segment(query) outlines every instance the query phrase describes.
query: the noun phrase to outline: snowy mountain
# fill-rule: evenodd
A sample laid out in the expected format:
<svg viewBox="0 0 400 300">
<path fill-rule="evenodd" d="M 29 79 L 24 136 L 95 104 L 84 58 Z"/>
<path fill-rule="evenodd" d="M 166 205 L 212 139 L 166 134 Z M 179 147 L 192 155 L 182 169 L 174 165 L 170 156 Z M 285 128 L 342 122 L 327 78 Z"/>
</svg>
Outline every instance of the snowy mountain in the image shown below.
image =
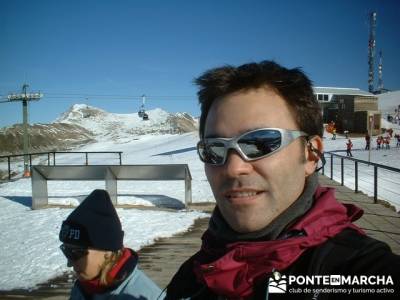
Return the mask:
<svg viewBox="0 0 400 300">
<path fill-rule="evenodd" d="M 137 113 L 125 114 L 109 113 L 101 109 L 83 104 L 75 104 L 66 112 L 61 115 L 54 123 L 65 123 L 78 125 L 92 132 L 98 137 L 103 137 L 107 136 L 116 140 L 122 137 L 131 137 L 135 135 L 151 134 L 180 133 L 194 131 L 196 130 L 196 121 L 190 115 L 183 113 L 171 114 L 161 109 L 157 108 L 145 112 L 149 115 L 149 120 L 144 121 Z"/>
<path fill-rule="evenodd" d="M 400 91 L 392 91 L 394 92 L 389 92 L 378 95 L 378 107 L 381 112 L 382 116 L 381 123 L 382 128 L 386 129 L 391 128 L 398 132 L 400 129 L 400 124 L 396 124 L 396 117 L 398 118 L 400 116 L 398 110 L 400 106 Z M 389 116 L 393 118 L 393 122 L 389 122 L 388 119 Z"/>
<path fill-rule="evenodd" d="M 55 150 L 65 150 L 81 146 L 89 143 L 95 141 L 93 133 L 80 126 L 73 124 L 67 124 L 56 123 L 52 124 L 39 124 L 29 125 L 28 129 L 29 135 L 30 152 L 37 152 Z M 19 154 L 23 152 L 23 127 L 20 123 L 9 127 L 0 128 L 0 155 Z"/>
<path fill-rule="evenodd" d="M 378 97 L 378 105 L 379 109 L 383 114 L 384 115 L 390 114 L 394 114 L 395 109 L 397 109 L 400 104 L 400 89 L 399 91 L 387 92 L 388 93 L 379 94 Z"/>
<path fill-rule="evenodd" d="M 29 126 L 30 144 L 30 152 L 34 152 L 54 150 L 66 150 L 71 149 L 96 141 L 112 140 L 116 143 L 124 143 L 140 135 L 151 134 L 182 133 L 196 131 L 197 127 L 197 120 L 186 113 L 181 113 L 171 114 L 159 108 L 145 112 L 149 115 L 149 120 L 144 121 L 139 117 L 137 113 L 125 114 L 110 113 L 98 108 L 84 104 L 75 104 L 67 111 L 51 124 L 37 124 Z M 22 127 L 20 124 L 0 129 L 0 155 L 22 153 Z"/>
</svg>

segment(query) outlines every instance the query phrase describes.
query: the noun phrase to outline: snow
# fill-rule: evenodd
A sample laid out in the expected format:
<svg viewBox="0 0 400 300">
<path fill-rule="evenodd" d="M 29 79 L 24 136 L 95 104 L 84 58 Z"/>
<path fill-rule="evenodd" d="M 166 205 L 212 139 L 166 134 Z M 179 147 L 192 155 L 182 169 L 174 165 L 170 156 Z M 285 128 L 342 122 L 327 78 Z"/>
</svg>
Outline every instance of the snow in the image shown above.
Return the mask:
<svg viewBox="0 0 400 300">
<path fill-rule="evenodd" d="M 0 290 L 7 290 L 17 288 L 33 288 L 38 284 L 60 275 L 67 271 L 66 260 L 58 249 L 59 244 L 58 237 L 61 223 L 73 209 L 69 208 L 51 208 L 39 210 L 31 210 L 31 179 L 20 179 L 13 182 L 4 183 L 0 185 L 0 260 Z M 118 183 L 118 203 L 150 206 L 176 208 L 181 210 L 173 211 L 141 210 L 130 208 L 117 208 L 126 235 L 125 245 L 137 250 L 144 246 L 152 243 L 156 238 L 169 236 L 187 230 L 197 218 L 207 216 L 200 212 L 182 210 L 184 199 L 184 181 L 150 181 L 143 182 L 123 181 Z M 198 159 L 194 148 L 198 134 L 190 133 L 181 135 L 147 135 L 128 140 L 128 136 L 116 143 L 110 140 L 88 145 L 79 150 L 86 151 L 124 151 L 122 159 L 124 164 L 151 164 L 188 163 L 193 178 L 192 185 L 193 202 L 213 201 L 211 190 L 205 178 L 202 164 Z M 51 204 L 76 205 L 95 188 L 105 188 L 102 181 L 50 181 L 48 187 Z M 68 154 L 58 156 L 56 161 L 66 164 L 71 163 L 77 158 Z M 104 164 L 105 158 L 101 156 L 92 158 L 90 164 Z"/>
<path fill-rule="evenodd" d="M 0 233 L 0 262 L 0 286 L 3 291 L 16 288 L 31 288 L 52 278 L 61 275 L 68 270 L 65 258 L 58 249 L 59 244 L 58 235 L 62 221 L 71 213 L 72 209 L 56 208 L 51 208 L 39 210 L 32 210 L 24 204 L 25 197 L 0 197 L 1 217 L 0 225 L 2 229 Z M 153 243 L 157 237 L 167 237 L 179 232 L 185 231 L 192 224 L 195 219 L 205 215 L 198 212 L 181 211 L 175 212 L 128 209 L 117 208 L 117 212 L 120 218 L 125 234 L 124 242 L 126 246 L 137 250 L 146 245 Z"/>
<path fill-rule="evenodd" d="M 20 179 L 16 181 L 0 184 L 0 291 L 18 288 L 33 288 L 38 284 L 60 275 L 67 271 L 66 261 L 59 249 L 58 235 L 62 221 L 69 215 L 73 208 L 50 208 L 39 210 L 30 210 L 32 192 L 30 179 Z M 118 203 L 123 204 L 142 205 L 155 208 L 143 210 L 132 208 L 117 208 L 126 235 L 125 245 L 137 250 L 144 246 L 152 243 L 156 238 L 169 236 L 187 230 L 197 218 L 207 216 L 202 212 L 182 210 L 184 199 L 184 181 L 161 181 L 147 182 L 123 181 L 118 183 Z M 123 130 L 118 133 L 118 140 L 105 134 L 96 142 L 75 150 L 80 151 L 123 151 L 122 160 L 123 164 L 188 164 L 192 177 L 192 197 L 194 202 L 214 201 L 212 193 L 204 173 L 204 168 L 197 156 L 195 146 L 198 140 L 198 134 L 193 132 L 180 135 L 162 134 L 132 135 Z M 100 181 L 50 181 L 48 187 L 51 204 L 76 205 L 95 188 L 104 188 L 104 183 Z M 386 200 L 400 210 L 398 181 L 400 183 L 400 176 L 397 172 L 387 175 L 380 171 L 379 182 L 379 198 Z M 393 138 L 391 150 L 371 151 L 371 161 L 400 168 L 400 149 L 395 147 L 395 142 Z M 371 173 L 373 169 L 366 167 L 360 167 L 360 182 L 359 189 L 373 196 Z M 325 133 L 325 151 L 344 150 L 346 139 L 338 134 L 337 140 L 330 140 L 330 134 Z M 364 137 L 352 138 L 354 146 L 354 157 L 368 160 L 368 152 L 364 150 Z M 57 156 L 57 164 L 84 164 L 84 156 L 63 154 Z M 89 155 L 89 164 L 119 163 L 114 155 Z M 114 120 L 126 124 L 120 126 L 137 126 L 130 118 L 136 119 L 138 115 L 114 115 Z M 346 163 L 345 186 L 354 187 L 354 173 L 350 163 Z M 150 119 L 163 118 L 163 110 L 149 111 Z M 90 125 L 95 132 L 102 132 L 101 117 L 99 122 L 91 122 Z M 340 180 L 340 160 L 336 159 L 334 164 L 336 176 L 335 180 Z M 174 207 L 175 211 L 156 210 L 157 207 Z M 110 124 L 112 118 L 106 113 L 108 119 L 104 123 Z M 400 133 L 400 127 L 392 126 L 395 132 Z M 82 107 L 76 106 L 73 110 L 81 111 Z M 329 173 L 329 159 L 325 174 Z M 23 164 L 19 163 L 17 167 L 21 170 Z M 35 158 L 34 164 L 39 162 L 39 158 Z M 375 146 L 373 138 L 371 146 Z"/>
<path fill-rule="evenodd" d="M 379 109 L 384 115 L 389 113 L 393 115 L 395 111 L 395 109 L 397 109 L 400 104 L 400 91 L 392 91 L 394 92 L 389 92 L 381 94 L 378 95 L 378 105 Z"/>
<path fill-rule="evenodd" d="M 168 117 L 172 116 L 171 114 L 159 108 L 146 111 L 149 117 L 148 121 L 145 121 L 135 113 L 126 114 L 110 113 L 98 108 L 84 104 L 75 104 L 66 112 L 61 115 L 55 122 L 63 123 L 76 124 L 81 126 L 92 132 L 98 136 L 103 136 L 118 134 L 118 139 L 121 134 L 129 134 L 131 137 L 133 133 L 145 131 L 161 132 L 169 129 L 166 124 Z"/>
<path fill-rule="evenodd" d="M 378 168 L 378 198 L 387 202 L 394 207 L 396 211 L 400 212 L 400 173 L 386 170 Z M 373 163 L 400 169 L 400 148 L 396 146 L 396 140 L 392 138 L 389 150 L 376 150 L 376 137 L 374 136 L 371 141 L 370 161 Z M 358 163 L 358 189 L 369 196 L 374 197 L 374 169 L 373 165 Z M 331 135 L 326 133 L 324 141 L 325 151 L 332 151 L 340 155 L 347 156 L 345 151 L 347 139 L 344 136 L 338 135 L 336 140 L 331 140 Z M 351 138 L 353 145 L 352 153 L 354 158 L 368 162 L 369 151 L 365 150 L 365 140 L 363 136 L 358 138 Z M 354 190 L 355 188 L 355 177 L 354 162 L 348 160 L 344 160 L 344 185 Z M 341 166 L 340 158 L 335 157 L 333 167 L 333 179 L 339 183 L 341 180 Z M 325 175 L 330 177 L 330 155 L 326 153 L 325 157 L 327 160 L 325 167 Z M 392 124 L 391 128 L 395 129 L 393 134 L 400 133 L 400 126 Z"/>
</svg>

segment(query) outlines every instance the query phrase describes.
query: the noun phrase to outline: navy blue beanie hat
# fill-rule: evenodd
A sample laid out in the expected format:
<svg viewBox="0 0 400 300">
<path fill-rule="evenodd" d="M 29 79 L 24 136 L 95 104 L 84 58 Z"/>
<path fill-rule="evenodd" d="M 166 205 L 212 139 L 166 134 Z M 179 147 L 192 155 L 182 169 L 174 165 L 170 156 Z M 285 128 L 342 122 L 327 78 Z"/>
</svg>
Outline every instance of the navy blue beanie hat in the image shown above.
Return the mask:
<svg viewBox="0 0 400 300">
<path fill-rule="evenodd" d="M 123 248 L 123 239 L 124 233 L 118 216 L 107 191 L 98 189 L 95 190 L 74 210 L 72 212 L 62 224 L 59 236 L 60 241 L 64 243 L 107 251 L 116 251 Z"/>
</svg>

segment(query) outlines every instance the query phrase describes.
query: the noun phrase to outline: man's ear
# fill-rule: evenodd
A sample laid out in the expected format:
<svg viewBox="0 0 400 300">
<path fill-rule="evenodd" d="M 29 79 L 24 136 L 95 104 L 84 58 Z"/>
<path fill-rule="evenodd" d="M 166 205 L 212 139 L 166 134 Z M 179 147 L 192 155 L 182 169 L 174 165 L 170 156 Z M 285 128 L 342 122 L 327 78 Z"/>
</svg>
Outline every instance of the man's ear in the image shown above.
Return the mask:
<svg viewBox="0 0 400 300">
<path fill-rule="evenodd" d="M 312 137 L 306 142 L 305 155 L 306 160 L 305 165 L 305 175 L 308 176 L 314 173 L 316 169 L 318 162 L 321 158 L 323 154 L 323 142 L 321 137 L 317 135 Z"/>
</svg>

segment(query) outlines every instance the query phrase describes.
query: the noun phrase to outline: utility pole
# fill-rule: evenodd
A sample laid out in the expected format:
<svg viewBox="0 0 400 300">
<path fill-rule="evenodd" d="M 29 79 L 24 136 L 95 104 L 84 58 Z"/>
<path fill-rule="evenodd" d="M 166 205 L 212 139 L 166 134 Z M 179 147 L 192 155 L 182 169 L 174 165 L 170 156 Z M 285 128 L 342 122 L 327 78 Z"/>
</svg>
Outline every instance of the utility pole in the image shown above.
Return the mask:
<svg viewBox="0 0 400 300">
<path fill-rule="evenodd" d="M 28 101 L 38 100 L 44 95 L 40 93 L 27 93 L 28 84 L 24 84 L 22 88 L 22 92 L 18 94 L 16 93 L 9 94 L 7 98 L 10 102 L 17 101 L 22 101 L 23 111 L 23 142 L 24 164 L 24 172 L 23 177 L 30 177 L 29 160 L 28 154 L 29 152 L 29 145 L 28 140 L 29 142 L 28 129 Z"/>
<path fill-rule="evenodd" d="M 369 142 L 369 147 L 368 151 L 369 149 L 368 156 L 368 161 L 370 164 L 371 156 L 371 145 L 373 132 L 374 116 L 375 115 L 370 115 L 369 118 L 368 130 L 370 139 Z"/>
</svg>

